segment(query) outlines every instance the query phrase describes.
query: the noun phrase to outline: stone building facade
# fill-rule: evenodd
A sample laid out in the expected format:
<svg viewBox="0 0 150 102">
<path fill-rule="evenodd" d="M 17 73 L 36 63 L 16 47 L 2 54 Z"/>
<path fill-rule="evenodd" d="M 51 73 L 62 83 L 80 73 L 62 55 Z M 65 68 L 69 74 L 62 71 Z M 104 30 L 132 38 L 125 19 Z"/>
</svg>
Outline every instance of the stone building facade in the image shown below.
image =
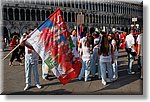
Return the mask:
<svg viewBox="0 0 150 102">
<path fill-rule="evenodd" d="M 42 1 L 36 0 L 3 0 L 2 3 L 3 26 L 3 33 L 4 37 L 11 38 L 14 33 L 16 33 L 20 36 L 30 28 L 35 28 L 39 26 L 52 12 L 59 7 L 62 10 L 64 19 L 67 23 L 68 29 L 70 30 L 76 26 L 78 26 L 76 22 L 77 22 L 77 15 L 82 13 L 83 16 L 84 14 L 84 24 L 82 24 L 84 30 L 86 30 L 94 27 L 100 29 L 100 30 L 105 29 L 107 32 L 112 31 L 113 28 L 124 31 L 129 31 L 131 27 L 132 22 L 132 18 L 137 18 L 137 22 L 133 23 L 138 23 L 141 28 L 143 25 L 143 4 L 139 2 L 128 2 L 116 0 L 96 0 L 98 1 L 90 0 L 40 0 Z"/>
</svg>

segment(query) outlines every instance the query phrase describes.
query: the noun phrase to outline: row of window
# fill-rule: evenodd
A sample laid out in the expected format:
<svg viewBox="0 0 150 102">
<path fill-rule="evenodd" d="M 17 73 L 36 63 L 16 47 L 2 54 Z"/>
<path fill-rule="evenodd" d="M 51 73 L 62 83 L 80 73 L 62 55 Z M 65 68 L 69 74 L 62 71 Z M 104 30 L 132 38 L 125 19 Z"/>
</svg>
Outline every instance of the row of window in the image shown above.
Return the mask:
<svg viewBox="0 0 150 102">
<path fill-rule="evenodd" d="M 121 13 L 119 14 L 130 14 L 135 13 L 133 14 L 138 14 L 143 13 L 141 12 L 143 11 L 136 8 L 131 7 L 133 8 L 131 8 L 124 6 L 122 6 L 114 4 L 115 5 L 111 4 L 104 4 L 106 3 L 99 4 L 95 3 L 97 4 L 92 3 L 94 4 L 86 3 L 80 4 L 82 3 L 78 4 L 74 4 L 76 5 L 72 4 L 72 6 L 68 5 L 65 3 L 63 4 L 65 5 L 61 5 L 59 6 L 69 7 L 81 9 L 92 10 L 100 11 L 101 13 L 101 11 L 104 12 Z"/>
<path fill-rule="evenodd" d="M 3 14 L 4 20 L 13 20 L 30 21 L 44 21 L 52 12 L 53 14 L 53 11 L 37 10 L 32 10 L 26 9 L 28 10 L 20 9 L 20 10 L 16 8 L 17 9 L 8 8 L 10 9 L 4 8 L 3 9 Z M 88 14 L 84 14 L 84 19 L 85 23 L 96 23 L 117 24 L 125 24 L 127 21 L 127 24 L 130 24 L 131 23 L 131 19 L 129 18 L 119 17 L 119 16 L 103 15 Z M 67 13 L 68 12 L 63 12 L 63 16 L 65 20 L 65 21 L 70 22 L 76 22 L 77 15 L 78 13 L 71 12 Z"/>
<path fill-rule="evenodd" d="M 142 17 L 143 11 L 143 10 L 141 6 L 137 6 L 136 4 L 136 6 L 133 4 L 120 4 L 110 3 L 112 4 L 108 3 L 104 3 L 92 2 L 91 1 L 87 2 L 83 2 L 78 0 L 74 1 L 72 0 L 71 2 L 68 0 L 59 0 L 59 2 L 58 2 L 54 0 L 44 0 L 46 1 L 40 0 L 42 1 L 38 0 L 19 0 L 21 1 L 17 0 L 14 0 L 14 2 L 19 3 L 19 2 L 22 3 L 34 4 L 45 5 L 58 6 L 67 7 L 71 8 L 69 7 L 80 9 L 93 10 L 105 12 L 119 13 L 122 14 L 134 14 L 141 15 Z M 6 0 L 9 1 L 13 1 L 11 0 Z"/>
<path fill-rule="evenodd" d="M 58 6 L 67 7 L 71 8 L 69 7 L 80 9 L 93 10 L 105 12 L 119 13 L 122 14 L 138 14 L 142 15 L 142 7 L 140 10 L 138 6 L 130 5 L 126 6 L 128 5 L 115 4 L 105 3 L 89 2 L 82 2 L 77 0 L 74 2 L 73 0 L 72 2 L 68 1 L 65 1 L 61 2 L 63 1 L 58 2 L 50 1 L 41 1 L 41 2 L 37 0 L 36 1 L 32 0 L 30 3 L 28 0 L 28 3 L 35 4 L 45 5 Z"/>
</svg>

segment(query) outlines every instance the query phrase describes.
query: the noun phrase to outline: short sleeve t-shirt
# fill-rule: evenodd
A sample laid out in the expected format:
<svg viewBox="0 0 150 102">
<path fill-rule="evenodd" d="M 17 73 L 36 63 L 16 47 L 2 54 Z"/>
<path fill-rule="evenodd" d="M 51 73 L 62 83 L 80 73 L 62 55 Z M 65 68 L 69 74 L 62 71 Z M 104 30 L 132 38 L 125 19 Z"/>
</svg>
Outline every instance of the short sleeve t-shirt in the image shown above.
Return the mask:
<svg viewBox="0 0 150 102">
<path fill-rule="evenodd" d="M 143 46 L 142 48 L 142 37 L 143 37 L 141 33 L 139 36 L 138 34 L 137 40 L 137 44 L 140 44 L 141 48 L 140 49 L 140 55 L 141 57 L 143 53 L 142 50 Z"/>
<path fill-rule="evenodd" d="M 25 47 L 25 59 L 36 60 L 38 60 L 38 55 L 36 51 L 28 48 L 29 47 Z M 25 43 L 31 46 L 27 41 Z"/>
<path fill-rule="evenodd" d="M 117 46 L 114 52 L 114 56 L 117 57 L 118 57 L 118 55 Z M 111 43 L 113 47 L 116 45 L 116 41 L 113 39 Z"/>
<path fill-rule="evenodd" d="M 130 34 L 126 36 L 126 48 L 131 48 L 133 44 L 135 44 L 134 38 L 132 34 Z"/>
<path fill-rule="evenodd" d="M 88 40 L 86 39 L 88 38 L 84 37 L 80 39 L 80 43 L 81 43 L 83 49 L 85 46 L 85 42 Z"/>
<path fill-rule="evenodd" d="M 98 44 L 99 42 L 99 38 L 95 38 L 94 41 L 94 45 Z"/>
<path fill-rule="evenodd" d="M 82 60 L 86 61 L 90 60 L 90 49 L 87 47 L 86 46 L 83 50 Z"/>
<path fill-rule="evenodd" d="M 75 36 L 73 36 L 71 35 L 72 40 L 75 47 L 76 49 L 77 47 L 78 38 Z"/>
</svg>

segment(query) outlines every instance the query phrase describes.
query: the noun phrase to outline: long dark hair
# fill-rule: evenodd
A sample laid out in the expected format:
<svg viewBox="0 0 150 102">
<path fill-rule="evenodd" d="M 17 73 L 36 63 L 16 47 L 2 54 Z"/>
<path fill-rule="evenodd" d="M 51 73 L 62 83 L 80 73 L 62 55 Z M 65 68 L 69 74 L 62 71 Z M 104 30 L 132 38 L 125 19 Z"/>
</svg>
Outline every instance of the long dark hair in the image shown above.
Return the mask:
<svg viewBox="0 0 150 102">
<path fill-rule="evenodd" d="M 94 38 L 92 36 L 88 36 L 86 42 L 85 41 L 85 46 L 90 47 L 91 44 L 93 48 L 94 44 Z"/>
<path fill-rule="evenodd" d="M 109 49 L 110 51 L 109 46 L 108 38 L 105 36 L 103 36 L 102 39 L 100 49 L 100 53 L 104 55 L 108 55 L 107 56 L 109 55 Z"/>
<path fill-rule="evenodd" d="M 72 36 L 72 32 L 75 30 L 76 32 L 76 29 L 72 29 L 72 31 L 70 33 Z"/>
<path fill-rule="evenodd" d="M 88 36 L 86 42 L 85 41 L 85 46 L 89 48 L 90 52 L 91 55 L 93 52 L 94 43 L 93 39 L 94 40 L 92 36 Z"/>
</svg>

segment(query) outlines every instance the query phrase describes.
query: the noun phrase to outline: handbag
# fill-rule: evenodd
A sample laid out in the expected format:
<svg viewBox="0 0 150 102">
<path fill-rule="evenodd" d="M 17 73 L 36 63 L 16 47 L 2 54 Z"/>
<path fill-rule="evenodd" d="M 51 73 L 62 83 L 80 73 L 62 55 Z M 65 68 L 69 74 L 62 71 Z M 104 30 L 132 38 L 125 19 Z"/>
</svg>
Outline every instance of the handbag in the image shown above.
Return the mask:
<svg viewBox="0 0 150 102">
<path fill-rule="evenodd" d="M 132 49 L 130 48 L 126 48 L 126 52 L 132 55 L 132 56 L 136 56 L 138 54 L 136 52 L 132 52 Z"/>
<path fill-rule="evenodd" d="M 126 52 L 129 53 L 131 53 L 131 48 L 126 48 Z"/>
<path fill-rule="evenodd" d="M 136 56 L 138 54 L 135 52 L 130 52 L 130 53 L 132 56 Z"/>
</svg>

